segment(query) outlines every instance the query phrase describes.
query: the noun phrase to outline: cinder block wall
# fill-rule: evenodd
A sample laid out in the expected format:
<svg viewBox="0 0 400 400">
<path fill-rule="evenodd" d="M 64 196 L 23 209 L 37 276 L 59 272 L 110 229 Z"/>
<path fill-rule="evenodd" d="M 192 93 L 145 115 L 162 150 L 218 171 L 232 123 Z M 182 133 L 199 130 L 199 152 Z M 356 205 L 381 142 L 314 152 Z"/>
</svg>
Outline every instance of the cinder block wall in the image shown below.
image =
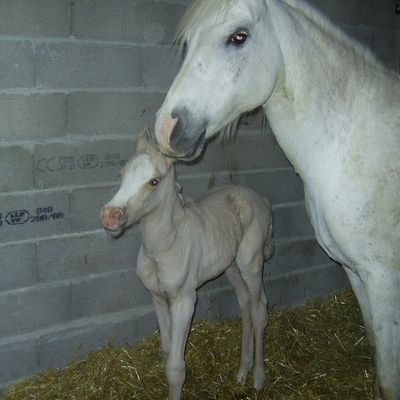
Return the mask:
<svg viewBox="0 0 400 400">
<path fill-rule="evenodd" d="M 101 229 L 98 219 L 99 210 L 117 188 L 119 170 L 134 151 L 135 133 L 146 125 L 153 126 L 154 116 L 177 69 L 177 63 L 168 45 L 171 35 L 186 5 L 187 0 L 12 0 L 0 0 L 0 387 L 49 367 L 57 367 L 112 340 L 116 343 L 132 343 L 157 328 L 149 295 L 135 277 L 135 259 L 140 240 L 137 228 L 132 229 L 121 239 L 113 240 Z M 269 198 L 273 205 L 277 248 L 273 261 L 266 265 L 266 283 L 270 301 L 281 306 L 299 304 L 308 294 L 324 295 L 347 284 L 342 271 L 318 247 L 304 210 L 302 185 L 271 136 L 263 140 L 258 135 L 259 124 L 256 118 L 243 122 L 237 141 L 227 144 L 211 143 L 201 164 L 178 167 L 178 173 L 186 195 L 195 197 L 217 183 L 230 181 L 250 186 Z M 394 17 L 394 1 L 341 0 L 335 1 L 315 1 L 353 34 L 368 42 L 388 64 L 397 67 L 399 55 L 399 23 Z M 224 317 L 235 315 L 237 307 L 226 281 L 222 278 L 200 290 L 198 317 Z"/>
</svg>

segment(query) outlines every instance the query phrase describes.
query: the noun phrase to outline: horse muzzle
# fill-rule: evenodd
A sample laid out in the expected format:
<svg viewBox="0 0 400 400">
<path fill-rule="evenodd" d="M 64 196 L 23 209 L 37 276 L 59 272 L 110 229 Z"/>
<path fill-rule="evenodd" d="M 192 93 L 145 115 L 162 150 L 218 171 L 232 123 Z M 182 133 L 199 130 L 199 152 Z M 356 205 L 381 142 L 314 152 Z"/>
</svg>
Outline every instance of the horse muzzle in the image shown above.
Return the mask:
<svg viewBox="0 0 400 400">
<path fill-rule="evenodd" d="M 159 144 L 160 150 L 165 156 L 175 158 L 184 161 L 190 161 L 196 159 L 201 153 L 205 143 L 206 127 L 206 123 L 192 120 L 189 116 L 189 114 L 186 109 L 180 112 L 172 112 L 170 116 L 160 116 L 156 123 L 156 137 Z"/>
</svg>

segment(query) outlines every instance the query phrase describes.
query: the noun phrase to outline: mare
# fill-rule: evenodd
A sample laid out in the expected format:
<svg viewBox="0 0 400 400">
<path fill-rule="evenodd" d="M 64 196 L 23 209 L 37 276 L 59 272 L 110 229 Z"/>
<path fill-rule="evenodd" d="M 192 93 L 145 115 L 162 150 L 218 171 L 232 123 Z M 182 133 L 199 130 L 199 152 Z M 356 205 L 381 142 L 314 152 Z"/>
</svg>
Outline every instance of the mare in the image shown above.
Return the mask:
<svg viewBox="0 0 400 400">
<path fill-rule="evenodd" d="M 193 0 L 178 27 L 177 40 L 184 53 L 183 63 L 157 115 L 155 132 L 161 152 L 180 159 L 194 159 L 199 155 L 206 140 L 234 122 L 243 113 L 262 106 L 277 141 L 304 184 L 306 207 L 319 243 L 329 256 L 343 265 L 359 303 L 370 341 L 374 349 L 377 372 L 376 400 L 400 400 L 400 94 L 400 78 L 385 67 L 364 47 L 349 37 L 303 0 Z"/>
</svg>

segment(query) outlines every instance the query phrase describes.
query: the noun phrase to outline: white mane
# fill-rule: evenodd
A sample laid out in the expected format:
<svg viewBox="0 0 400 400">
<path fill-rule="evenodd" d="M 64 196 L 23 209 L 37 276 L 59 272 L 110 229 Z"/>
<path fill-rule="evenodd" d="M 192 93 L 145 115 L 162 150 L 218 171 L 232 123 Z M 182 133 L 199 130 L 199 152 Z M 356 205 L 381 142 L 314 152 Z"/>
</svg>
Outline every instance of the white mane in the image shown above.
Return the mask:
<svg viewBox="0 0 400 400">
<path fill-rule="evenodd" d="M 191 32 L 196 30 L 205 20 L 219 17 L 219 15 L 227 10 L 232 2 L 232 0 L 192 0 L 192 1 L 186 10 L 177 28 L 174 39 L 181 50 L 182 48 L 189 38 Z"/>
<path fill-rule="evenodd" d="M 294 12 L 299 13 L 318 29 L 331 38 L 345 46 L 350 51 L 359 57 L 368 64 L 372 64 L 376 67 L 385 68 L 368 47 L 362 44 L 356 39 L 350 36 L 333 22 L 315 6 L 311 5 L 306 1 L 302 0 L 281 0 L 288 7 L 294 10 Z"/>
</svg>

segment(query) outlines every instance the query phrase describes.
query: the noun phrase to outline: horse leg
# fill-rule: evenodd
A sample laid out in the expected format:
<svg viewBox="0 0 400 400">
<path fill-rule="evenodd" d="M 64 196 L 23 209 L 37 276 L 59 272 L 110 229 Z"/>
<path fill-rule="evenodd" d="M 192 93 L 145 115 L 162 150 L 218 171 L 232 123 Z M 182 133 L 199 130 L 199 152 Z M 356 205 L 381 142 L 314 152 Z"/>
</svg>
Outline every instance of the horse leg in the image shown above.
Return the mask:
<svg viewBox="0 0 400 400">
<path fill-rule="evenodd" d="M 252 324 L 250 295 L 246 284 L 241 276 L 237 266 L 234 262 L 231 267 L 227 269 L 225 273 L 235 292 L 238 300 L 242 315 L 242 335 L 241 358 L 239 370 L 237 374 L 237 382 L 242 385 L 244 385 L 248 372 L 252 368 L 254 359 L 254 333 Z"/>
<path fill-rule="evenodd" d="M 362 275 L 367 291 L 370 307 L 372 319 L 372 328 L 374 333 L 375 347 L 375 358 L 377 373 L 377 383 L 376 400 L 400 400 L 400 289 L 400 272 L 393 269 L 384 269 L 380 266 L 377 266 Z"/>
<path fill-rule="evenodd" d="M 159 327 L 160 331 L 161 347 L 165 360 L 166 358 L 167 360 L 170 349 L 170 330 L 171 322 L 170 313 L 166 299 L 163 296 L 152 293 L 152 298 L 155 309 Z"/>
<path fill-rule="evenodd" d="M 171 343 L 170 350 L 166 364 L 166 373 L 169 389 L 169 400 L 177 400 L 181 399 L 182 388 L 186 377 L 186 367 L 184 357 L 184 353 L 191 322 L 193 316 L 196 298 L 196 292 L 189 294 L 180 293 L 176 298 L 171 301 L 170 309 L 171 313 Z"/>
<path fill-rule="evenodd" d="M 373 331 L 371 311 L 367 291 L 365 284 L 359 275 L 354 271 L 347 266 L 343 265 L 345 271 L 350 282 L 351 286 L 359 304 L 365 326 L 366 331 L 369 342 L 372 347 L 376 346 L 375 345 L 375 341 L 373 335 Z"/>
<path fill-rule="evenodd" d="M 250 296 L 251 306 L 251 312 L 255 336 L 255 354 L 253 376 L 253 387 L 258 390 L 262 388 L 266 378 L 264 360 L 264 335 L 265 329 L 268 323 L 267 302 L 263 285 L 263 255 L 254 257 L 252 261 L 249 263 L 244 264 L 237 260 L 239 269 L 243 279 L 247 285 Z"/>
</svg>

